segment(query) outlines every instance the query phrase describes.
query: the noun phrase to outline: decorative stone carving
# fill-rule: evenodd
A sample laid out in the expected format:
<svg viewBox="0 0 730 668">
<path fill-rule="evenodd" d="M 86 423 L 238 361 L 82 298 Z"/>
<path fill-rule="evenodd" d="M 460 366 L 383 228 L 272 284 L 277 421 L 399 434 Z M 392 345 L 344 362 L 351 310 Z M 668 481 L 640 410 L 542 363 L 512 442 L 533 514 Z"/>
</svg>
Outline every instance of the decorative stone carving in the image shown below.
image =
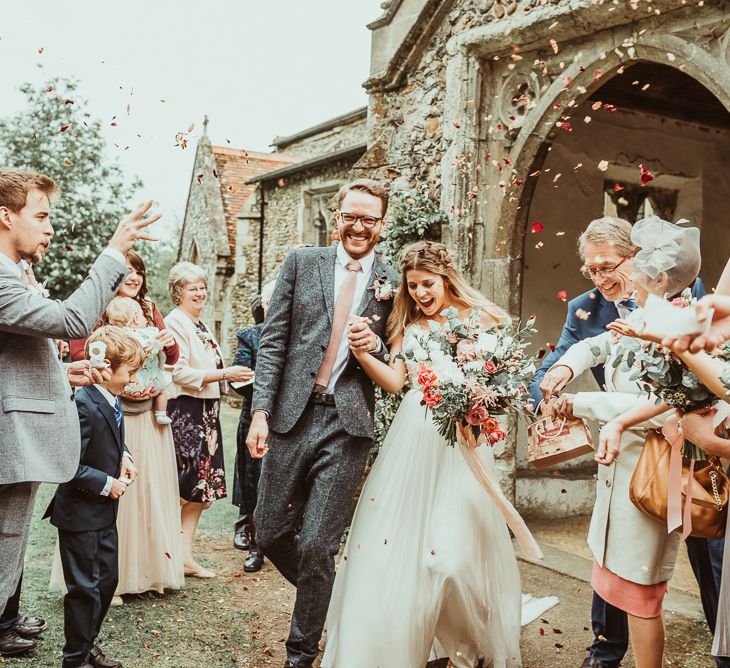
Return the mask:
<svg viewBox="0 0 730 668">
<path fill-rule="evenodd" d="M 729 27 L 720 40 L 720 59 L 725 65 L 730 67 L 730 29 Z"/>
<path fill-rule="evenodd" d="M 498 108 L 500 121 L 508 128 L 515 129 L 522 127 L 529 112 L 536 104 L 540 96 L 540 84 L 537 74 L 532 71 L 514 71 L 503 79 L 498 98 Z"/>
<path fill-rule="evenodd" d="M 516 10 L 520 0 L 478 0 L 477 9 L 484 14 L 491 13 L 497 20 L 501 19 L 506 15 L 512 15 Z"/>
</svg>

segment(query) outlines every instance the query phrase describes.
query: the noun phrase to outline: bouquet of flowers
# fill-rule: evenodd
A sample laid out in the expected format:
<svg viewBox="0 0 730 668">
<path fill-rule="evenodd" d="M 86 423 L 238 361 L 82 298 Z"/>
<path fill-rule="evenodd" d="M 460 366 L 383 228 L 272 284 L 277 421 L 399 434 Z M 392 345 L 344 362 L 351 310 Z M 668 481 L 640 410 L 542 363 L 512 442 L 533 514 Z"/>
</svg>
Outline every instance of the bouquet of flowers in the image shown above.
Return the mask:
<svg viewBox="0 0 730 668">
<path fill-rule="evenodd" d="M 450 307 L 441 313 L 446 319 L 443 326 L 433 320 L 428 322 L 428 330 L 417 336 L 419 345 L 401 355 L 411 375 L 416 377 L 423 396 L 421 403 L 431 409 L 434 425 L 451 446 L 455 445 L 459 430 L 470 430 L 476 440 L 483 434 L 490 446 L 507 437 L 496 417 L 511 412 L 530 413 L 528 386 L 536 370 L 533 359 L 525 353 L 526 339 L 532 332 L 534 319 L 529 320 L 523 328 L 514 330 L 508 324 L 500 324 L 485 330 L 479 326 L 477 309 L 467 321 L 459 320 L 457 309 Z"/>
<path fill-rule="evenodd" d="M 646 342 L 630 336 L 623 336 L 617 344 L 618 354 L 613 363 L 616 368 L 622 364 L 629 372 L 629 379 L 640 382 L 649 395 L 654 394 L 657 399 L 657 404 L 661 401 L 683 413 L 709 407 L 720 399 L 702 383 L 695 373 L 691 370 L 667 348 L 655 342 Z M 696 460 L 706 459 L 706 454 L 697 446 L 685 439 L 684 456 Z M 676 306 L 687 308 L 692 306 L 696 301 L 686 289 L 680 297 L 671 302 Z M 730 362 L 730 342 L 712 351 L 712 356 Z"/>
</svg>

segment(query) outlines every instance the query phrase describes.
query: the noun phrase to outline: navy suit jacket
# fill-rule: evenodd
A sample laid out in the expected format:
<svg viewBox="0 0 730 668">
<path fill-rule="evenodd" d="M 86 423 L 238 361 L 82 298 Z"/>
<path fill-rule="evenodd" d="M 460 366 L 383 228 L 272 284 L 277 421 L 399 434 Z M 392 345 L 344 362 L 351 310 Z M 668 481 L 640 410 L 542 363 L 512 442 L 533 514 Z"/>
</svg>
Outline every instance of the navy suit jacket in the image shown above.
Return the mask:
<svg viewBox="0 0 730 668">
<path fill-rule="evenodd" d="M 101 494 L 107 482 L 107 476 L 118 477 L 124 453 L 128 451 L 124 443 L 124 420 L 122 419 L 121 428 L 117 427 L 114 410 L 95 386 L 88 386 L 76 392 L 75 399 L 80 421 L 81 452 L 80 461 L 75 475 L 70 481 L 59 485 L 45 513 L 53 525 L 63 530 L 80 532 L 105 528 L 116 522 L 118 501 Z"/>
<path fill-rule="evenodd" d="M 533 401 L 533 405 L 536 409 L 543 398 L 539 388 L 541 382 L 547 372 L 565 353 L 574 344 L 585 339 L 601 334 L 606 331 L 607 325 L 619 318 L 618 311 L 614 303 L 608 301 L 603 297 L 598 289 L 595 288 L 571 300 L 568 304 L 568 315 L 559 340 L 554 351 L 545 357 L 530 386 L 530 395 Z M 603 389 L 605 383 L 604 368 L 602 364 L 590 369 L 600 388 Z M 692 287 L 692 295 L 698 298 L 704 296 L 705 290 L 701 279 L 697 278 Z M 575 315 L 579 310 L 588 313 L 587 317 L 582 313 L 583 319 Z"/>
</svg>

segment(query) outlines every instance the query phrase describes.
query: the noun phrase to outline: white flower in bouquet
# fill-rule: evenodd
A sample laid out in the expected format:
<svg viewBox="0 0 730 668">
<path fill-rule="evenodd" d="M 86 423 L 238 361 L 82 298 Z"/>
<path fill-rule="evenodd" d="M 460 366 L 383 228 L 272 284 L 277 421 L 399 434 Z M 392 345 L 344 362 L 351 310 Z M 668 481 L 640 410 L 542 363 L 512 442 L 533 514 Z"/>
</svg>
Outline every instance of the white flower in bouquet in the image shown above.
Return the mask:
<svg viewBox="0 0 730 668">
<path fill-rule="evenodd" d="M 476 348 L 479 354 L 484 355 L 490 355 L 495 353 L 499 344 L 499 339 L 495 334 L 484 332 L 478 335 L 476 343 Z"/>
<path fill-rule="evenodd" d="M 451 356 L 445 353 L 441 349 L 431 351 L 431 367 L 441 381 L 447 381 L 455 385 L 460 385 L 464 383 L 465 377 L 458 365 Z"/>
</svg>

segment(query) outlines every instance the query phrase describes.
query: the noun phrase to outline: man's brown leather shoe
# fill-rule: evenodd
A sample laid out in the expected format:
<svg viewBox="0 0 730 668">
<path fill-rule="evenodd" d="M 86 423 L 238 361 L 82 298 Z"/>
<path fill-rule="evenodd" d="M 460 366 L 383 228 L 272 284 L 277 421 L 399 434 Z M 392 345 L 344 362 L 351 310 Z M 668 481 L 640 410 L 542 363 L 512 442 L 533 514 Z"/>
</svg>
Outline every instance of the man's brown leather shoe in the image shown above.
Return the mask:
<svg viewBox="0 0 730 668">
<path fill-rule="evenodd" d="M 107 658 L 98 646 L 94 646 L 90 652 L 89 657 L 89 663 L 96 668 L 123 668 L 121 662 Z"/>
<path fill-rule="evenodd" d="M 0 634 L 0 656 L 17 656 L 28 652 L 36 647 L 36 643 L 34 640 L 21 637 L 14 629 Z"/>
</svg>

